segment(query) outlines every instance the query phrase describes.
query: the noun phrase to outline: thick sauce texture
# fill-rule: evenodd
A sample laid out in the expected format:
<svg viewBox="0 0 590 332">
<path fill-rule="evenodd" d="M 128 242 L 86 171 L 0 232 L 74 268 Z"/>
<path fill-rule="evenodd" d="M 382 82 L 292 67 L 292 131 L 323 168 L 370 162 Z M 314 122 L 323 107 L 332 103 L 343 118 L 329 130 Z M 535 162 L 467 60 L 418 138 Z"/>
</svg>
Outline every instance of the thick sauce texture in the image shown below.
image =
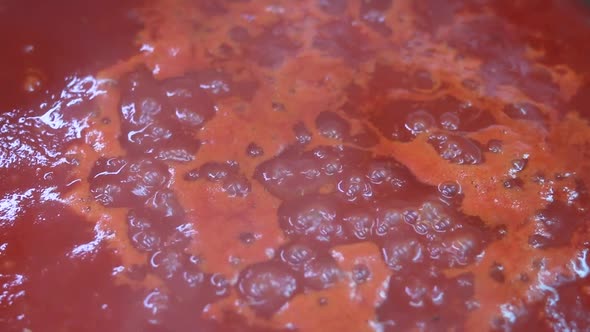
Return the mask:
<svg viewBox="0 0 590 332">
<path fill-rule="evenodd" d="M 0 1 L 0 327 L 2 331 L 32 332 L 97 331 L 303 331 L 387 332 L 392 331 L 590 331 L 590 124 L 590 9 L 583 1 L 569 0 L 261 0 L 35 1 Z"/>
</svg>

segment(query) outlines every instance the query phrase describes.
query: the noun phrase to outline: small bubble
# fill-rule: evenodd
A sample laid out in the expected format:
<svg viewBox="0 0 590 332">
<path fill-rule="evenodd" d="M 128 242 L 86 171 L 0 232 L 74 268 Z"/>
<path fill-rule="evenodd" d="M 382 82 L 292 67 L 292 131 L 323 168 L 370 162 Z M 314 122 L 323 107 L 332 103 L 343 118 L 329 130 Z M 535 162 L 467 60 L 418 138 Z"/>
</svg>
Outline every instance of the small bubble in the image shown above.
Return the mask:
<svg viewBox="0 0 590 332">
<path fill-rule="evenodd" d="M 514 172 L 519 172 L 523 171 L 526 167 L 528 163 L 528 160 L 526 159 L 516 159 L 511 161 L 511 166 L 512 164 L 511 170 Z"/>
<path fill-rule="evenodd" d="M 415 135 L 424 132 L 433 127 L 434 127 L 435 121 L 434 117 L 428 112 L 423 110 L 418 110 L 408 115 L 407 118 L 405 127 L 411 132 Z"/>
<path fill-rule="evenodd" d="M 535 184 L 543 185 L 546 181 L 545 175 L 543 173 L 539 172 L 538 172 L 532 176 L 532 182 L 537 183 Z"/>
<path fill-rule="evenodd" d="M 189 261 L 193 264 L 197 265 L 201 264 L 202 260 L 202 258 L 196 255 L 192 255 L 189 257 Z"/>
<path fill-rule="evenodd" d="M 446 198 L 453 198 L 460 194 L 461 194 L 462 189 L 459 183 L 458 183 L 454 181 L 447 181 L 449 182 L 444 182 L 439 184 L 438 186 L 438 190 L 441 195 Z"/>
<path fill-rule="evenodd" d="M 354 266 L 352 270 L 352 278 L 355 283 L 359 284 L 363 283 L 367 281 L 371 278 L 371 272 L 369 268 L 364 264 L 359 263 Z"/>
<path fill-rule="evenodd" d="M 493 139 L 488 142 L 487 147 L 488 151 L 494 153 L 498 153 L 502 152 L 502 141 L 495 139 Z"/>
<path fill-rule="evenodd" d="M 500 283 L 504 283 L 505 282 L 505 278 L 504 269 L 503 265 L 496 262 L 494 262 L 490 268 L 489 274 L 492 279 Z"/>
<path fill-rule="evenodd" d="M 568 172 L 562 172 L 560 173 L 556 173 L 554 176 L 556 180 L 560 181 L 564 180 L 573 176 L 573 174 Z"/>
<path fill-rule="evenodd" d="M 480 308 L 480 304 L 478 301 L 474 300 L 469 300 L 465 302 L 466 307 L 468 311 L 472 311 L 476 309 Z"/>
<path fill-rule="evenodd" d="M 500 225 L 495 228 L 496 238 L 499 240 L 503 238 L 508 234 L 508 230 L 506 225 Z"/>
<path fill-rule="evenodd" d="M 303 122 L 298 122 L 300 123 L 295 124 L 293 128 L 296 140 L 301 144 L 306 144 L 310 142 L 312 138 L 312 135 Z"/>
<path fill-rule="evenodd" d="M 246 154 L 251 157 L 258 157 L 263 155 L 264 153 L 264 151 L 262 147 L 253 142 L 251 142 L 246 148 Z"/>
<path fill-rule="evenodd" d="M 351 128 L 347 120 L 342 117 L 338 114 L 334 112 L 328 111 L 324 111 L 317 116 L 315 121 L 319 134 L 325 137 L 333 139 L 341 140 L 349 137 Z"/>
<path fill-rule="evenodd" d="M 143 302 L 144 307 L 150 311 L 154 315 L 158 314 L 158 313 L 167 309 L 168 307 L 169 299 L 167 295 L 162 293 L 157 289 L 156 289 L 149 293 L 146 297 Z"/>
<path fill-rule="evenodd" d="M 242 260 L 240 257 L 234 256 L 230 256 L 228 260 L 230 264 L 236 266 L 241 264 Z"/>
<path fill-rule="evenodd" d="M 250 193 L 251 189 L 251 184 L 249 180 L 245 176 L 241 175 L 235 175 L 224 179 L 223 186 L 223 190 L 227 193 L 229 197 L 245 197 Z"/>
<path fill-rule="evenodd" d="M 185 174 L 184 179 L 186 181 L 195 181 L 199 179 L 200 175 L 199 169 L 194 169 L 192 170 L 191 170 Z"/>
<path fill-rule="evenodd" d="M 522 179 L 518 178 L 513 178 L 505 180 L 503 184 L 505 188 L 510 189 L 518 189 L 523 187 L 524 183 L 524 182 Z"/>
<path fill-rule="evenodd" d="M 446 112 L 447 113 L 443 113 L 440 117 L 440 123 L 441 127 L 445 129 L 450 131 L 454 131 L 459 129 L 460 122 L 460 118 L 455 114 L 454 113 Z"/>
<path fill-rule="evenodd" d="M 29 54 L 33 53 L 35 49 L 34 45 L 28 44 L 24 46 L 22 50 L 23 50 L 23 53 L 28 54 Z"/>
<path fill-rule="evenodd" d="M 217 273 L 213 274 L 210 278 L 210 283 L 216 288 L 216 295 L 220 296 L 224 295 L 228 292 L 229 282 L 226 277 L 221 274 Z"/>
<path fill-rule="evenodd" d="M 472 165 L 484 162 L 484 158 L 478 142 L 464 136 L 441 133 L 437 133 L 430 136 L 428 141 L 437 151 L 442 158 L 449 161 L 460 165 L 465 164 L 470 164 Z"/>
<path fill-rule="evenodd" d="M 544 268 L 546 264 L 545 260 L 540 258 L 538 258 L 533 260 L 531 266 L 535 269 L 539 270 Z"/>
<path fill-rule="evenodd" d="M 29 70 L 25 75 L 23 82 L 23 87 L 24 91 L 31 93 L 33 93 L 39 91 L 43 86 L 43 78 L 42 74 L 41 74 L 35 70 Z"/>
<path fill-rule="evenodd" d="M 538 121 L 543 121 L 543 113 L 536 105 L 529 103 L 525 102 L 523 103 L 518 103 L 505 105 L 504 109 L 504 113 L 508 116 L 513 119 L 523 120 Z"/>
<path fill-rule="evenodd" d="M 286 109 L 284 105 L 284 104 L 277 102 L 272 102 L 272 109 L 277 112 L 284 112 Z"/>
<path fill-rule="evenodd" d="M 248 232 L 244 232 L 239 234 L 239 240 L 243 243 L 249 245 L 255 242 L 256 240 L 256 235 L 252 233 Z"/>
<path fill-rule="evenodd" d="M 205 277 L 204 273 L 197 271 L 184 271 L 182 274 L 182 279 L 187 283 L 189 287 L 193 287 L 193 288 L 199 285 L 204 281 Z"/>
</svg>

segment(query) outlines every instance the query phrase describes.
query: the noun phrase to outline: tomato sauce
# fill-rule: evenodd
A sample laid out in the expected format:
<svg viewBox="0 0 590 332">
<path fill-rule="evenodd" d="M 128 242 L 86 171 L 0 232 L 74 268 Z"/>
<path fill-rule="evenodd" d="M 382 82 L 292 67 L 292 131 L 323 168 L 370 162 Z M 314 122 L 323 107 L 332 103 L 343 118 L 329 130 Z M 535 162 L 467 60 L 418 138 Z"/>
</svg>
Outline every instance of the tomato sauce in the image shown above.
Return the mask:
<svg viewBox="0 0 590 332">
<path fill-rule="evenodd" d="M 587 188 L 590 176 L 590 8 L 583 1 L 347 0 L 241 0 L 55 1 L 0 2 L 0 267 L 0 331 L 439 331 L 586 331 L 590 329 L 590 203 Z"/>
</svg>

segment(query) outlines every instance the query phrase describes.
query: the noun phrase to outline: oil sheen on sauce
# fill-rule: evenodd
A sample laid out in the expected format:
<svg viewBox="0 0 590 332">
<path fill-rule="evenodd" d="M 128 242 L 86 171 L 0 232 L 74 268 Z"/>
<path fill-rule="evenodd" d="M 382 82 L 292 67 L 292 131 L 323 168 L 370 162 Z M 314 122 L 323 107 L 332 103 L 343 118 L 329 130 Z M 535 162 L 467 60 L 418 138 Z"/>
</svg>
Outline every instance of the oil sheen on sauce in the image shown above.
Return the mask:
<svg viewBox="0 0 590 332">
<path fill-rule="evenodd" d="M 0 1 L 0 330 L 21 332 L 56 331 L 352 331 L 590 331 L 590 205 L 587 188 L 590 183 L 590 10 L 582 0 L 473 1 L 455 0 L 264 0 L 34 1 Z"/>
</svg>

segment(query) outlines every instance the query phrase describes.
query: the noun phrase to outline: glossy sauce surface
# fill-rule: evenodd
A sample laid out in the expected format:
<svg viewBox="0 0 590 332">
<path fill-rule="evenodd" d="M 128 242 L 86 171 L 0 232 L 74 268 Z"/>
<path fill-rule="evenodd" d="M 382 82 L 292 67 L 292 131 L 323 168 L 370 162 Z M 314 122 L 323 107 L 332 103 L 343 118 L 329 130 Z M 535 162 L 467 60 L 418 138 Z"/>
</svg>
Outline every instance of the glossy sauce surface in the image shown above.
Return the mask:
<svg viewBox="0 0 590 332">
<path fill-rule="evenodd" d="M 577 1 L 417 1 L 355 0 L 257 1 L 159 0 L 86 4 L 65 0 L 41 5 L 34 1 L 0 3 L 1 31 L 0 64 L 0 330 L 7 331 L 447 331 L 585 331 L 590 329 L 590 204 L 587 188 L 590 178 L 590 8 Z"/>
</svg>

